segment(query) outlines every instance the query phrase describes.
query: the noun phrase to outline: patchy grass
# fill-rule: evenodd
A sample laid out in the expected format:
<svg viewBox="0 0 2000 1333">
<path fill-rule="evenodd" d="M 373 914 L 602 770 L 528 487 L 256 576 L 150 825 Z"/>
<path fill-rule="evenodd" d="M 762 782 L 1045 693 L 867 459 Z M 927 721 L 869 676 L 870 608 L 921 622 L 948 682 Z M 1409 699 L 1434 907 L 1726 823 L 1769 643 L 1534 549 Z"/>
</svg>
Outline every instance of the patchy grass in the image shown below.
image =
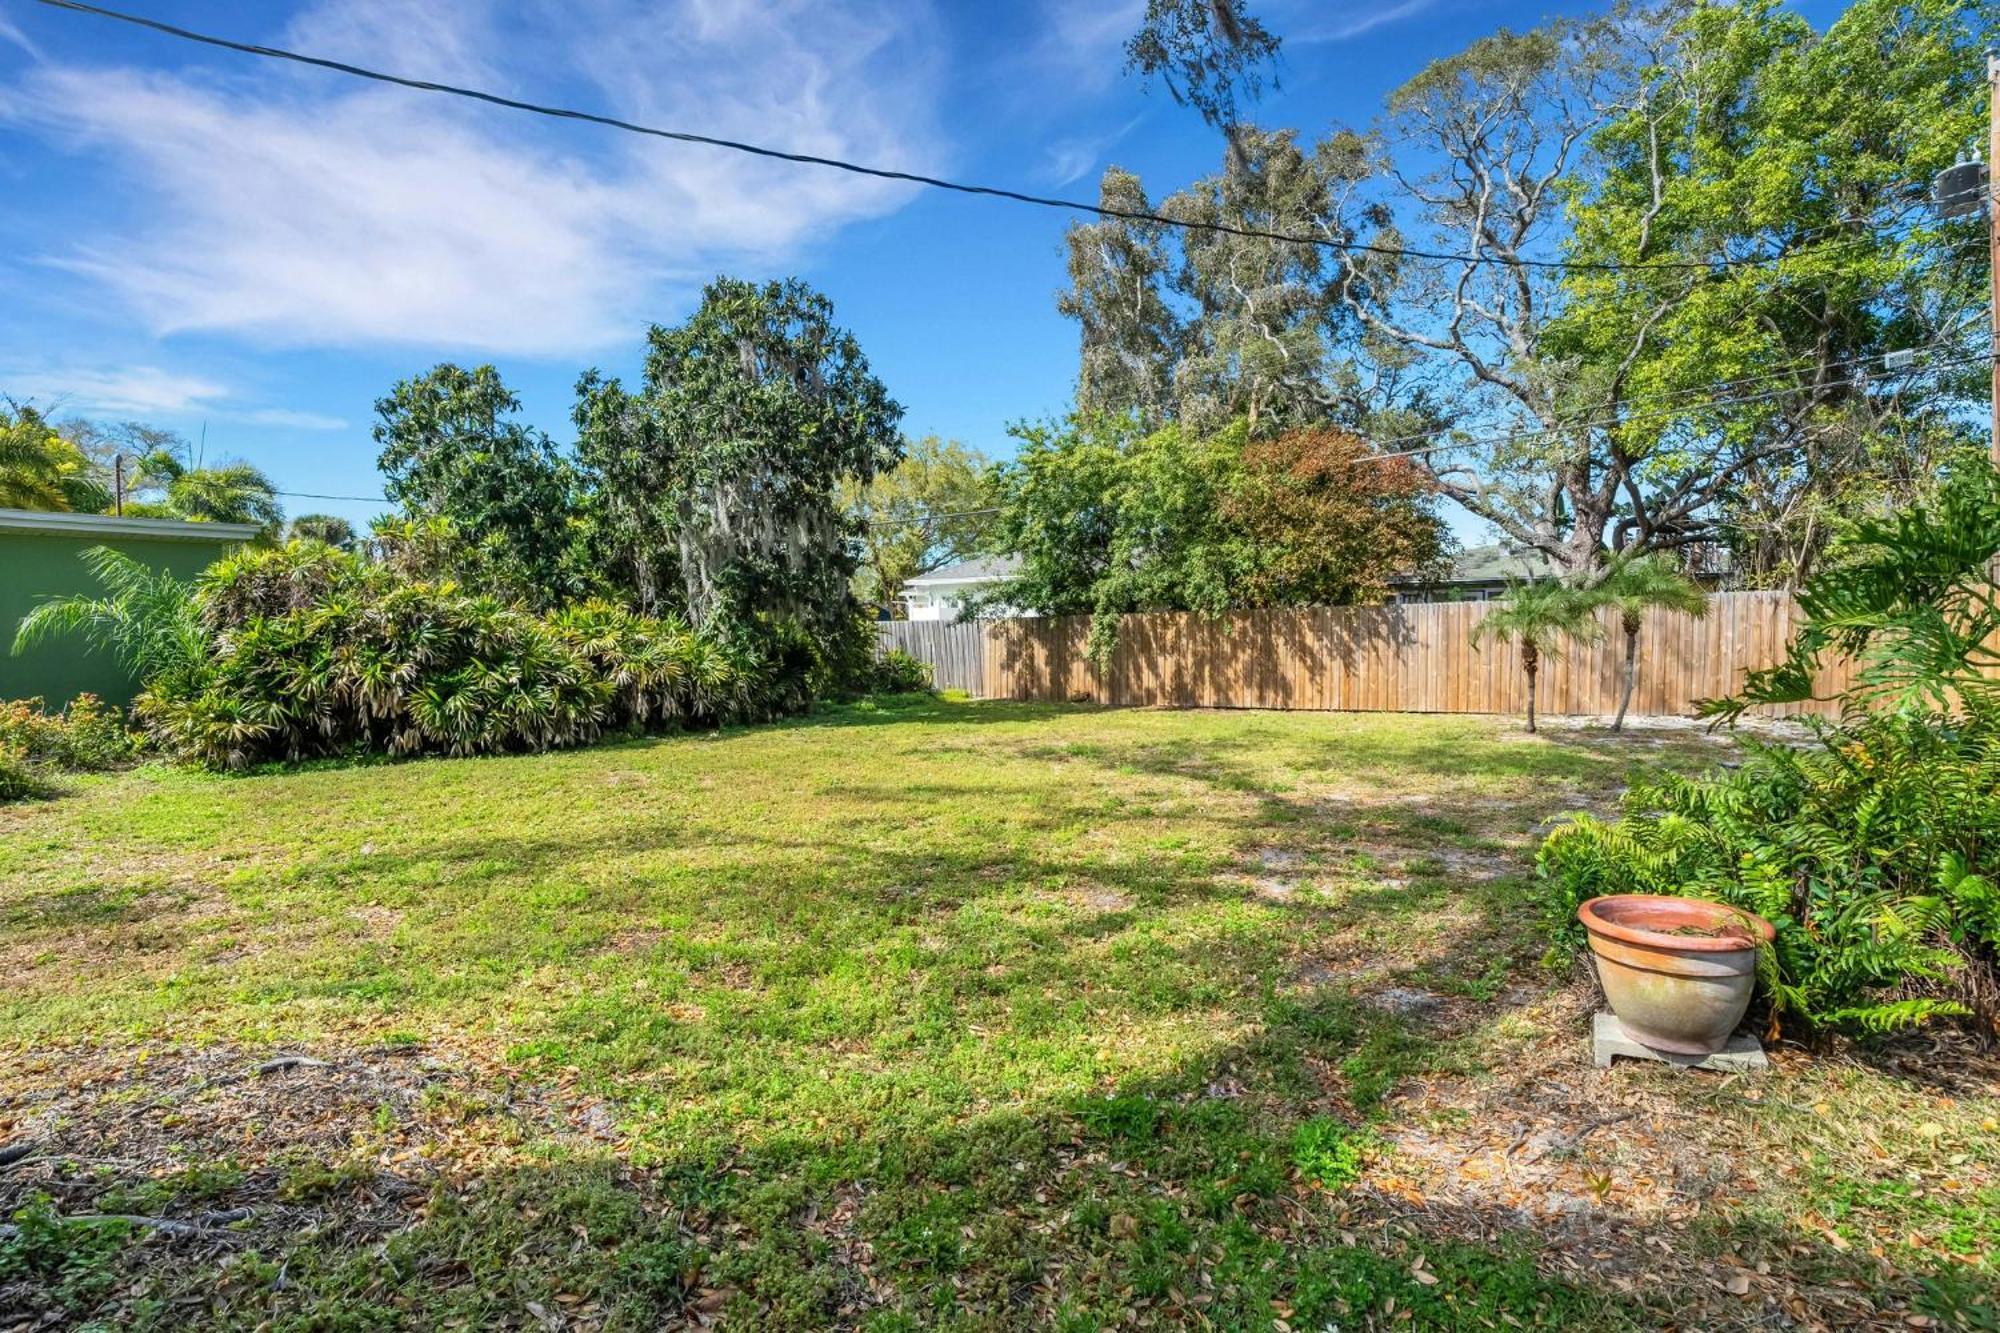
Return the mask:
<svg viewBox="0 0 2000 1333">
<path fill-rule="evenodd" d="M 720 1321 L 740 1328 L 1509 1327 L 1978 1326 L 1994 1306 L 1996 1150 L 1994 1090 L 1962 1052 L 1780 1057 L 1782 1075 L 1760 1083 L 1587 1065 L 1588 985 L 1542 972 L 1529 851 L 1544 819 L 1610 800 L 1636 764 L 1699 765 L 1727 752 L 1701 736 L 1524 735 L 1487 719 L 1152 712 L 907 700 L 762 728 L 541 756 L 207 776 L 152 769 L 88 780 L 52 805 L 0 810 L 0 1161 L 0 1309 L 7 1316 L 136 1328 L 647 1327 Z"/>
</svg>

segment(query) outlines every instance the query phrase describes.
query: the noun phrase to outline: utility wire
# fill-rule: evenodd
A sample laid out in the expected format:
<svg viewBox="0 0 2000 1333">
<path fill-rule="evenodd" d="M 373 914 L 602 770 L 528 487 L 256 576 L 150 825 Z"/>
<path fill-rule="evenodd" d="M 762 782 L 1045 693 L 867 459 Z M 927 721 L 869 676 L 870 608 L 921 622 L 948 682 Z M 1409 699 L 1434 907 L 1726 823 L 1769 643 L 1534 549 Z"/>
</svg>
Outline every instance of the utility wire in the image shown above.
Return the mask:
<svg viewBox="0 0 2000 1333">
<path fill-rule="evenodd" d="M 1373 453 L 1354 461 L 1370 462 L 1419 457 L 1437 453 L 1563 437 L 1574 431 L 1622 426 L 1633 422 L 1692 415 L 1708 409 L 1756 403 L 1795 394 L 1801 386 L 1787 385 L 1759 393 L 1717 398 L 1681 405 L 1652 412 L 1636 412 L 1614 417 L 1581 420 L 1566 426 L 1490 437 L 1441 442 L 1414 449 Z M 1931 363 L 1898 374 L 1914 375 L 1920 372 L 1942 370 L 1977 364 L 1989 364 L 1995 357 L 1991 351 Z M 1420 433 L 1380 442 L 1398 443 L 1406 439 L 1424 438 Z"/>
<path fill-rule="evenodd" d="M 1379 449 L 1355 462 L 1382 461 L 1560 437 L 1573 431 L 1623 425 L 1635 421 L 1672 418 L 1712 409 L 1766 401 L 1799 392 L 1803 386 L 1793 384 L 1757 393 L 1713 396 L 1653 410 L 1612 417 L 1584 418 L 1566 427 L 1444 441 L 1402 451 L 1386 450 L 1387 446 L 1427 439 L 1439 432 L 1419 432 L 1368 441 Z M 1880 353 L 1823 363 L 1813 361 L 1724 382 L 1718 387 L 1749 385 L 1788 375 L 1799 369 L 1838 369 L 1882 361 Z M 866 518 L 862 521 L 869 526 L 890 526 L 939 521 L 999 512 L 998 505 L 973 509 Z M 1934 361 L 1895 372 L 1895 378 L 1983 363 L 1991 359 L 1992 352 L 1973 352 L 1963 356 Z M 386 495 L 344 495 L 277 490 L 273 493 L 284 497 L 372 503 L 391 503 Z M 1965 345 L 1956 335 L 1900 350 L 1916 352 Z M 1711 394 L 1711 389 L 1683 389 L 1680 394 Z"/>
<path fill-rule="evenodd" d="M 1795 251 L 1719 261 L 1667 260 L 1634 262 L 1542 259 L 1433 251 L 1381 245 L 1189 219 L 935 177 L 696 133 L 648 126 L 597 113 L 521 100 L 462 86 L 417 79 L 281 48 L 242 42 L 75 0 L 36 0 L 49 7 L 121 22 L 180 39 L 253 56 L 301 64 L 386 84 L 469 99 L 509 109 L 685 143 L 698 144 L 771 159 L 823 167 L 869 177 L 1113 219 L 1326 248 L 1335 251 L 1468 264 L 1510 264 L 1528 268 L 1563 271 L 1633 272 L 1682 270 L 1715 273 L 1779 262 L 1797 255 Z"/>
</svg>

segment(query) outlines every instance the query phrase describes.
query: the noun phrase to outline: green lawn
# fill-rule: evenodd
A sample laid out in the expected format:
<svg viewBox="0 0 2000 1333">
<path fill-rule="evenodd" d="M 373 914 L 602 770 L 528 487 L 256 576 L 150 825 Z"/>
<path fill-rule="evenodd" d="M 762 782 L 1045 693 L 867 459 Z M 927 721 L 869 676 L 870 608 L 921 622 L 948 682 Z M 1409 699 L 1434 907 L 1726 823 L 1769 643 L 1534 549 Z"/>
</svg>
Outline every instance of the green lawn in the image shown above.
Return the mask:
<svg viewBox="0 0 2000 1333">
<path fill-rule="evenodd" d="M 1729 748 L 1702 736 L 1525 735 L 1493 719 L 1127 711 L 915 700 L 840 710 L 793 723 L 542 756 L 328 768 L 224 778 L 154 768 L 79 782 L 57 802 L 0 809 L 0 1152 L 0 1219 L 0 1328 L 46 1315 L 109 1327 L 642 1329 L 717 1321 L 735 1328 L 1214 1328 L 1994 1326 L 2000 1152 L 1991 1072 L 1966 1052 L 1778 1053 L 1779 1074 L 1759 1082 L 1587 1063 L 1588 980 L 1543 966 L 1530 857 L 1544 819 L 1611 799 L 1635 765 L 1714 763 Z M 98 1219 L 110 1214 L 200 1222 L 192 1231 Z"/>
</svg>

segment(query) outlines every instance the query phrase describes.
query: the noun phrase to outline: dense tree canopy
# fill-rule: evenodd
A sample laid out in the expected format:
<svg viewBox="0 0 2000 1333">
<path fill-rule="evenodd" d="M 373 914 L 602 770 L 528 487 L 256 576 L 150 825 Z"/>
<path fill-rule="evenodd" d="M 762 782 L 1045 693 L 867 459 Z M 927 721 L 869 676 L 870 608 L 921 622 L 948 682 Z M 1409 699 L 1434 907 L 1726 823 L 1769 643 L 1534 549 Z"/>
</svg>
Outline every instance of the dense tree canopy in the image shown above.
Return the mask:
<svg viewBox="0 0 2000 1333">
<path fill-rule="evenodd" d="M 580 592 L 589 582 L 578 566 L 574 470 L 548 436 L 516 419 L 521 403 L 490 364 L 469 370 L 443 363 L 423 376 L 400 382 L 376 404 L 375 437 L 388 498 L 402 506 L 406 520 L 444 519 L 470 549 L 444 571 L 462 575 L 474 567 L 534 606 L 555 605 Z"/>
<path fill-rule="evenodd" d="M 1791 503 L 1800 487 L 1839 485 L 1831 456 L 1894 450 L 1891 439 L 1950 401 L 1953 377 L 1923 376 L 1923 408 L 1908 405 L 1908 379 L 1884 374 L 1883 353 L 1930 344 L 1960 326 L 1978 297 L 1957 247 L 1916 204 L 1929 174 L 1954 159 L 1983 116 L 1977 44 L 1993 10 L 1968 0 L 1861 0 L 1820 34 L 1792 10 L 1762 0 L 1746 4 L 1671 3 L 1489 38 L 1426 70 L 1392 97 L 1373 173 L 1346 206 L 1384 218 L 1371 237 L 1471 252 L 1479 264 L 1361 257 L 1348 268 L 1342 295 L 1367 329 L 1432 367 L 1463 431 L 1506 441 L 1440 456 L 1437 473 L 1447 494 L 1570 570 L 1592 569 L 1610 552 L 1668 549 L 1715 536 Z M 1540 256 L 1627 267 L 1553 271 L 1524 262 Z M 1418 200 L 1397 211 L 1391 194 Z"/>
<path fill-rule="evenodd" d="M 993 488 L 1000 511 L 994 541 L 1022 558 L 1022 569 L 992 599 L 1046 614 L 1092 613 L 1094 651 L 1108 652 L 1122 613 L 1186 609 L 1213 614 L 1232 608 L 1381 600 L 1392 576 L 1435 568 L 1447 553 L 1449 533 L 1435 511 L 1427 478 L 1405 460 L 1369 461 L 1369 446 L 1349 434 L 1325 428 L 1254 441 L 1243 423 L 1206 437 L 1174 425 L 1147 434 L 1129 418 L 1098 417 L 1016 428 L 1021 444 L 1015 459 L 994 469 Z"/>
<path fill-rule="evenodd" d="M 1665 0 L 1485 38 L 1430 66 L 1389 96 L 1381 123 L 1363 132 L 1337 127 L 1308 149 L 1291 133 L 1238 126 L 1225 170 L 1161 201 L 1164 215 L 1375 247 L 1349 250 L 1109 219 L 1073 228 L 1062 309 L 1080 322 L 1079 406 L 1209 430 L 1240 416 L 1260 435 L 1317 422 L 1348 426 L 1392 447 L 1448 445 L 1425 459 L 1442 493 L 1581 578 L 1620 555 L 1727 540 L 1749 578 L 1789 582 L 1808 568 L 1830 527 L 1924 483 L 1965 439 L 1964 408 L 1978 386 L 1978 357 L 1966 338 L 1983 296 L 1977 227 L 1939 221 L 1921 205 L 1924 183 L 1975 138 L 1985 112 L 1979 42 L 2000 15 L 1991 0 L 1859 0 L 1823 31 L 1776 1 Z M 1143 209 L 1148 195 L 1135 175 L 1113 167 L 1101 187 L 1107 205 Z M 1886 352 L 1919 349 L 1914 370 L 1889 370 Z"/>
<path fill-rule="evenodd" d="M 854 335 L 834 325 L 830 301 L 798 280 L 760 284 L 724 278 L 709 284 L 698 309 L 681 326 L 652 328 L 642 384 L 634 393 L 591 372 L 578 386 L 579 455 L 601 497 L 606 543 L 641 569 L 641 600 L 662 594 L 645 583 L 664 567 L 650 552 L 671 547 L 688 616 L 696 625 L 746 626 L 764 617 L 797 624 L 820 638 L 846 633 L 856 608 L 848 585 L 856 566 L 850 523 L 839 507 L 838 488 L 845 479 L 864 487 L 900 457 L 899 407 L 872 373 Z"/>
</svg>

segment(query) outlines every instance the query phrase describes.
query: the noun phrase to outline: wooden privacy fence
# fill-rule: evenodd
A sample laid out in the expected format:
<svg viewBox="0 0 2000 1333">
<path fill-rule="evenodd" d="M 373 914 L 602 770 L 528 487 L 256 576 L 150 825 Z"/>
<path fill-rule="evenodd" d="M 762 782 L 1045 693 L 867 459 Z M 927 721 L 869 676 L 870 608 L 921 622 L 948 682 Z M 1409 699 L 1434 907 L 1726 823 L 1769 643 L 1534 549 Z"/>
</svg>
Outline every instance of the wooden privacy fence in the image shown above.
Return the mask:
<svg viewBox="0 0 2000 1333">
<path fill-rule="evenodd" d="M 984 697 L 986 654 L 985 625 L 979 622 L 903 621 L 877 623 L 879 650 L 899 649 L 932 665 L 937 688 L 963 690 L 974 697 Z"/>
<path fill-rule="evenodd" d="M 1089 699 L 1116 705 L 1515 714 L 1525 709 L 1526 689 L 1517 646 L 1502 641 L 1471 645 L 1472 628 L 1495 604 L 1461 602 L 1240 612 L 1213 619 L 1185 612 L 1123 616 L 1109 670 L 1100 674 L 1085 656 L 1088 617 L 996 621 L 976 627 L 984 636 L 983 697 L 1029 700 Z M 1685 715 L 1698 699 L 1734 693 L 1748 670 L 1780 662 L 1800 614 L 1787 592 L 1717 593 L 1705 618 L 1649 612 L 1641 631 L 1634 715 Z M 1624 646 L 1616 612 L 1605 610 L 1605 638 L 1596 645 L 1570 645 L 1562 660 L 1542 663 L 1537 709 L 1548 714 L 1607 715 L 1617 710 Z M 1848 668 L 1841 663 L 1820 680 L 1822 695 L 1843 686 Z M 1821 702 L 1786 711 L 1835 711 L 1835 705 Z"/>
</svg>

